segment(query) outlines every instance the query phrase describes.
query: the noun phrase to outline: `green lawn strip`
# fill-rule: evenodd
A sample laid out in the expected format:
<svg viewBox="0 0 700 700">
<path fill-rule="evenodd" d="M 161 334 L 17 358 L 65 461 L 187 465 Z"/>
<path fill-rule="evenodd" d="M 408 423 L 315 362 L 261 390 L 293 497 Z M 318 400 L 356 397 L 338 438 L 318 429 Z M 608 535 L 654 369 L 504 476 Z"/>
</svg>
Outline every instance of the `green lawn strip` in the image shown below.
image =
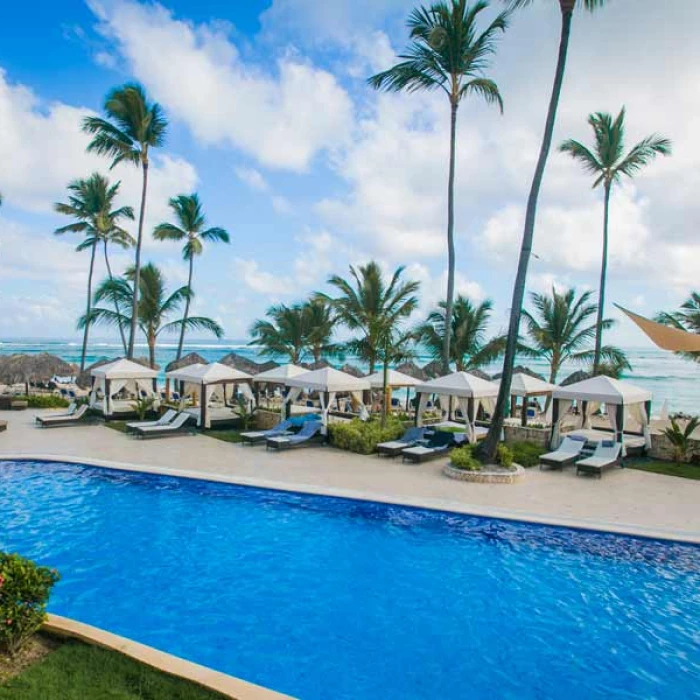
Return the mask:
<svg viewBox="0 0 700 700">
<path fill-rule="evenodd" d="M 233 429 L 219 429 L 215 430 L 206 430 L 202 432 L 203 435 L 223 441 L 233 443 L 238 443 L 242 442 L 241 431 Z"/>
<path fill-rule="evenodd" d="M 117 431 L 124 433 L 127 433 L 126 427 L 127 421 L 105 421 L 105 426 Z"/>
<path fill-rule="evenodd" d="M 163 673 L 120 654 L 74 641 L 67 641 L 55 650 L 4 684 L 0 684 L 0 699 L 25 700 L 84 700 L 91 698 L 109 700 L 221 700 L 224 696 L 187 681 Z"/>
<path fill-rule="evenodd" d="M 625 462 L 625 466 L 628 468 L 672 476 L 700 480 L 700 466 L 693 464 L 679 464 L 671 462 L 640 460 L 630 460 Z"/>
</svg>

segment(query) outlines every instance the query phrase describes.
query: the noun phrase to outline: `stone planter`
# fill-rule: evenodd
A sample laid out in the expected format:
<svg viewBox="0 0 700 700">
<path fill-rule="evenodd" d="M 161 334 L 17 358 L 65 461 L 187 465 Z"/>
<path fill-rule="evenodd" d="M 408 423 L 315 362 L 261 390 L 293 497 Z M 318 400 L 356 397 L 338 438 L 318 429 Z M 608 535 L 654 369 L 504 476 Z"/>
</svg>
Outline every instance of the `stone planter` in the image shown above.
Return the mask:
<svg viewBox="0 0 700 700">
<path fill-rule="evenodd" d="M 548 447 L 551 430 L 550 428 L 539 428 L 516 426 L 508 425 L 504 425 L 504 436 L 506 444 L 511 444 L 517 442 L 527 442 L 535 444 L 544 448 Z"/>
<path fill-rule="evenodd" d="M 281 420 L 281 413 L 262 409 L 255 410 L 254 419 L 255 430 L 269 430 L 278 424 Z"/>
<path fill-rule="evenodd" d="M 451 464 L 447 464 L 443 469 L 443 474 L 449 478 L 457 480 L 475 483 L 498 484 L 512 484 L 522 479 L 525 474 L 525 470 L 522 466 L 514 464 L 509 471 L 497 465 L 489 465 L 477 471 L 471 471 L 454 468 Z"/>
<path fill-rule="evenodd" d="M 673 461 L 674 457 L 674 448 L 667 436 L 662 433 L 655 432 L 651 434 L 651 447 L 648 452 L 648 457 L 665 461 Z M 690 447 L 686 463 L 692 462 L 694 457 L 700 456 L 700 441 L 696 440 L 689 440 Z"/>
</svg>

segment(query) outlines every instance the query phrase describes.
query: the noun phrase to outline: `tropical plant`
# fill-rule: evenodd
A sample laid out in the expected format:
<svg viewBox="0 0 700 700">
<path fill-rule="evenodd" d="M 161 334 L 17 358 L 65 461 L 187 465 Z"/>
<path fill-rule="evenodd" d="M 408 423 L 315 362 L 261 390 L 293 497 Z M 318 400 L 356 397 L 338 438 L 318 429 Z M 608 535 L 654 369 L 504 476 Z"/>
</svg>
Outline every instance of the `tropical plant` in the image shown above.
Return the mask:
<svg viewBox="0 0 700 700">
<path fill-rule="evenodd" d="M 155 401 L 154 397 L 146 396 L 147 397 L 139 396 L 131 404 L 134 411 L 137 414 L 139 421 L 143 421 L 148 413 L 153 408 Z"/>
<path fill-rule="evenodd" d="M 479 451 L 484 461 L 492 461 L 502 430 L 505 413 L 510 401 L 510 391 L 515 361 L 519 343 L 519 328 L 525 297 L 528 268 L 533 246 L 534 232 L 539 195 L 552 142 L 558 107 L 564 79 L 573 14 L 577 6 L 592 12 L 604 5 L 606 0 L 555 0 L 559 5 L 561 16 L 561 24 L 559 50 L 553 86 L 548 109 L 543 137 L 527 202 L 523 234 L 516 277 L 514 282 L 509 325 L 499 392 L 490 428 L 487 437 L 480 445 Z M 513 9 L 523 8 L 532 4 L 535 0 L 503 0 Z"/>
<path fill-rule="evenodd" d="M 129 233 L 120 226 L 120 219 L 134 219 L 133 209 L 127 206 L 114 208 L 114 201 L 118 194 L 120 183 L 110 184 L 107 178 L 98 173 L 93 173 L 89 178 L 76 180 L 68 185 L 69 196 L 67 203 L 55 203 L 54 208 L 57 212 L 73 218 L 74 222 L 56 229 L 55 233 L 59 235 L 70 232 L 84 234 L 84 240 L 76 247 L 77 251 L 90 250 L 90 261 L 87 284 L 86 315 L 90 314 L 92 295 L 92 287 L 95 259 L 98 245 L 102 242 L 108 273 L 111 278 L 107 247 L 110 242 L 125 248 L 132 244 L 133 240 Z M 89 330 L 89 323 L 84 328 L 80 368 L 84 370 Z M 120 330 L 124 342 L 123 329 Z"/>
<path fill-rule="evenodd" d="M 585 364 L 591 363 L 594 354 L 591 345 L 595 337 L 596 325 L 591 322 L 597 311 L 596 305 L 591 302 L 592 292 L 588 291 L 577 297 L 574 288 L 559 292 L 553 288 L 551 295 L 532 293 L 531 298 L 535 312 L 523 311 L 527 327 L 527 333 L 533 344 L 526 352 L 532 356 L 546 359 L 550 365 L 549 383 L 556 383 L 562 364 L 566 362 Z M 606 361 L 615 363 L 627 369 L 631 369 L 623 351 L 613 346 L 604 346 L 601 350 L 601 355 Z M 612 319 L 603 319 L 603 328 L 610 328 L 615 324 Z"/>
<path fill-rule="evenodd" d="M 331 423 L 328 428 L 330 443 L 337 448 L 360 454 L 371 454 L 375 452 L 378 444 L 386 441 L 395 440 L 402 435 L 405 429 L 401 421 L 393 417 L 383 424 L 375 419 L 364 421 L 357 419 L 345 422 Z"/>
<path fill-rule="evenodd" d="M 664 429 L 663 433 L 671 444 L 673 449 L 673 456 L 674 462 L 678 463 L 688 461 L 689 456 L 691 449 L 691 436 L 700 424 L 700 419 L 697 417 L 692 417 L 682 429 L 675 419 L 671 419 L 671 426 Z"/>
<path fill-rule="evenodd" d="M 303 305 L 305 333 L 305 345 L 308 352 L 312 355 L 314 363 L 318 363 L 324 357 L 330 357 L 339 355 L 339 347 L 332 341 L 336 323 L 336 317 L 330 305 L 322 299 L 312 298 Z"/>
<path fill-rule="evenodd" d="M 217 227 L 205 228 L 206 221 L 198 194 L 180 195 L 169 200 L 169 205 L 177 219 L 178 225 L 170 223 L 161 223 L 154 230 L 154 237 L 159 240 L 185 241 L 182 252 L 184 260 L 188 262 L 189 268 L 187 286 L 192 289 L 194 258 L 202 254 L 204 242 L 220 242 L 229 243 L 230 239 L 228 232 L 222 228 Z M 177 351 L 176 360 L 180 359 L 182 355 L 186 324 L 181 327 Z M 190 297 L 185 302 L 184 321 L 189 317 Z"/>
<path fill-rule="evenodd" d="M 291 364 L 300 364 L 303 355 L 307 345 L 308 330 L 307 325 L 307 313 L 303 304 L 295 304 L 291 306 L 279 304 L 270 307 L 266 312 L 267 320 L 261 319 L 255 321 L 250 328 L 251 344 L 259 346 L 263 355 L 274 357 L 286 357 Z"/>
<path fill-rule="evenodd" d="M 680 330 L 696 334 L 700 334 L 700 293 L 692 291 L 689 297 L 681 306 L 679 311 L 671 312 L 661 312 L 656 317 L 656 321 Z M 696 362 L 700 362 L 700 352 L 676 352 L 675 354 Z"/>
<path fill-rule="evenodd" d="M 448 269 L 446 315 L 451 318 L 454 296 L 455 270 L 454 217 L 454 201 L 456 130 L 458 109 L 463 99 L 471 95 L 481 97 L 489 104 L 496 104 L 503 112 L 503 103 L 497 84 L 483 75 L 496 51 L 497 34 L 507 29 L 508 12 L 501 13 L 480 33 L 477 25 L 480 13 L 488 7 L 488 3 L 482 0 L 470 5 L 464 0 L 444 0 L 425 7 L 421 6 L 412 11 L 407 22 L 412 40 L 396 65 L 371 77 L 368 83 L 376 89 L 392 92 L 406 91 L 410 92 L 442 90 L 449 99 L 451 113 L 447 227 Z M 448 370 L 451 357 L 450 350 L 451 337 L 447 333 L 443 339 L 443 369 Z"/>
<path fill-rule="evenodd" d="M 558 150 L 568 154 L 583 165 L 584 169 L 595 177 L 593 188 L 604 186 L 603 244 L 593 369 L 594 374 L 599 372 L 601 356 L 602 338 L 608 256 L 609 205 L 612 186 L 621 180 L 622 175 L 631 178 L 648 164 L 658 155 L 671 155 L 671 141 L 654 134 L 637 143 L 627 154 L 624 150 L 625 122 L 625 109 L 623 108 L 614 120 L 610 114 L 598 112 L 590 115 L 588 121 L 594 132 L 594 145 L 591 149 L 573 139 L 564 141 Z"/>
<path fill-rule="evenodd" d="M 469 371 L 494 362 L 502 352 L 505 344 L 505 337 L 501 336 L 486 340 L 486 334 L 493 305 L 491 300 L 486 300 L 477 305 L 465 296 L 458 295 L 454 303 L 450 328 L 451 339 L 450 348 L 450 361 L 455 364 L 457 371 Z M 423 344 L 435 360 L 442 357 L 444 345 L 443 340 L 445 334 L 446 302 L 440 302 L 437 309 L 430 313 L 425 323 L 418 327 L 418 333 Z"/>
<path fill-rule="evenodd" d="M 150 149 L 163 146 L 167 125 L 167 120 L 160 105 L 149 100 L 142 86 L 134 83 L 127 83 L 110 91 L 105 99 L 104 108 L 105 118 L 90 116 L 83 120 L 83 130 L 94 136 L 86 150 L 112 158 L 111 169 L 122 162 L 130 163 L 142 169 L 142 189 L 135 250 L 134 277 L 135 281 L 127 349 L 127 357 L 133 359 L 134 347 L 138 318 L 138 303 L 140 291 L 141 254 L 146 203 Z"/>
<path fill-rule="evenodd" d="M 140 288 L 139 301 L 137 309 L 137 326 L 145 336 L 149 351 L 149 360 L 151 367 L 155 367 L 155 354 L 157 339 L 164 332 L 179 330 L 183 324 L 190 330 L 206 331 L 218 338 L 223 337 L 223 330 L 217 322 L 207 317 L 195 316 L 168 321 L 168 319 L 179 312 L 182 306 L 192 294 L 188 286 L 183 286 L 168 295 L 166 289 L 166 283 L 161 271 L 151 262 L 142 267 L 139 280 Z M 94 305 L 104 301 L 108 302 L 115 307 L 111 308 L 93 306 L 89 316 L 82 317 L 79 322 L 81 328 L 87 322 L 101 323 L 110 326 L 122 324 L 127 328 L 131 323 L 130 313 L 133 308 L 134 288 L 136 274 L 133 266 L 127 270 L 124 277 L 103 280 L 94 294 Z"/>
<path fill-rule="evenodd" d="M 465 471 L 479 471 L 482 466 L 481 462 L 473 455 L 473 449 L 471 445 L 465 445 L 454 449 L 450 454 L 450 465 L 457 469 Z"/>
</svg>

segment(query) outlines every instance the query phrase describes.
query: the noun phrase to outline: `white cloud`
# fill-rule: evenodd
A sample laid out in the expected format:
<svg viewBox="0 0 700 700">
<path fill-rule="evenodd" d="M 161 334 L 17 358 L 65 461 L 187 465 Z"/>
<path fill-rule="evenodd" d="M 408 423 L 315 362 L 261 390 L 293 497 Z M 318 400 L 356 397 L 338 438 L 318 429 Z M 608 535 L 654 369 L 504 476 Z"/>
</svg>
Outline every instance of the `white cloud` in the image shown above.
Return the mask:
<svg viewBox="0 0 700 700">
<path fill-rule="evenodd" d="M 288 277 L 284 277 L 262 270 L 258 262 L 251 259 L 243 259 L 238 257 L 234 259 L 234 268 L 236 273 L 251 290 L 260 294 L 272 297 L 285 296 L 291 294 L 295 291 L 293 280 Z"/>
<path fill-rule="evenodd" d="M 253 190 L 260 192 L 265 192 L 269 191 L 269 185 L 261 173 L 257 170 L 253 168 L 245 167 L 240 166 L 235 169 L 235 173 L 239 179 Z"/>
<path fill-rule="evenodd" d="M 317 68 L 293 53 L 288 53 L 278 60 L 274 72 L 247 63 L 221 24 L 197 25 L 175 19 L 170 11 L 158 4 L 143 5 L 127 0 L 91 0 L 90 5 L 101 21 L 100 31 L 113 41 L 135 75 L 172 114 L 186 122 L 198 139 L 209 145 L 231 145 L 253 156 L 263 165 L 300 171 L 306 170 L 317 153 L 337 146 L 345 141 L 352 124 L 352 104 L 350 98 L 331 73 Z"/>
</svg>

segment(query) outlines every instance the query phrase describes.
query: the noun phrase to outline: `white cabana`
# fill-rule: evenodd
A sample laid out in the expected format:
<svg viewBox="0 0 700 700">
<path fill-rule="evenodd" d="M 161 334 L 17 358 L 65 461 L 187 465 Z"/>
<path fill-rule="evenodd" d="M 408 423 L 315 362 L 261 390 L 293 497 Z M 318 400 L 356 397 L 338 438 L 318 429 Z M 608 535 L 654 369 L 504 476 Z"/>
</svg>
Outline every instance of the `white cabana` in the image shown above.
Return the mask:
<svg viewBox="0 0 700 700">
<path fill-rule="evenodd" d="M 304 389 L 317 392 L 320 394 L 322 418 L 325 432 L 327 427 L 329 410 L 338 393 L 350 393 L 362 405 L 362 392 L 370 390 L 370 381 L 366 378 L 358 378 L 331 367 L 326 367 L 321 369 L 306 372 L 290 378 L 285 383 L 290 389 L 284 401 L 285 405 L 291 405 L 299 396 Z"/>
<path fill-rule="evenodd" d="M 90 407 L 101 412 L 106 416 L 111 416 L 117 413 L 134 413 L 133 401 L 144 395 L 157 401 L 156 388 L 157 371 L 126 359 L 120 359 L 113 362 L 102 365 L 91 370 L 91 389 L 89 395 L 89 403 Z M 127 398 L 122 399 L 116 398 L 120 393 L 127 394 Z"/>
<path fill-rule="evenodd" d="M 528 400 L 530 397 L 547 396 L 551 395 L 556 386 L 531 375 L 519 371 L 512 376 L 510 392 L 511 400 L 511 417 L 515 416 L 516 406 L 516 397 L 522 398 L 521 411 L 521 424 L 526 427 L 528 416 Z M 500 386 L 500 379 L 495 382 L 496 386 Z"/>
<path fill-rule="evenodd" d="M 184 385 L 192 385 L 199 388 L 199 406 L 185 409 L 196 417 L 199 427 L 210 428 L 212 421 L 216 422 L 229 421 L 236 417 L 234 411 L 226 405 L 226 386 L 231 384 L 239 386 L 244 396 L 252 403 L 254 399 L 250 384 L 253 378 L 248 374 L 232 367 L 215 362 L 210 364 L 203 364 L 197 363 L 166 373 L 166 378 L 180 383 L 182 389 Z"/>
<path fill-rule="evenodd" d="M 409 403 L 409 397 L 410 389 L 421 383 L 421 380 L 390 368 L 387 372 L 387 385 L 389 389 L 389 394 L 393 393 L 393 389 L 397 389 L 406 388 L 406 411 L 408 411 Z M 372 389 L 383 389 L 384 383 L 384 372 L 381 370 L 367 377 L 371 385 Z M 389 403 L 391 405 L 391 395 Z"/>
<path fill-rule="evenodd" d="M 582 421 L 582 429 L 586 430 L 590 428 L 591 417 L 601 405 L 605 405 L 612 430 L 615 435 L 615 440 L 624 446 L 625 418 L 631 419 L 639 426 L 645 447 L 651 447 L 649 424 L 652 393 L 627 382 L 600 375 L 566 386 L 556 387 L 552 394 L 553 401 L 552 430 L 552 446 L 557 447 L 560 440 L 560 430 L 564 418 L 575 401 L 579 405 Z"/>
<path fill-rule="evenodd" d="M 421 424 L 422 415 L 426 408 L 430 396 L 435 395 L 442 397 L 457 397 L 460 409 L 465 419 L 465 431 L 470 442 L 475 442 L 477 438 L 476 419 L 479 407 L 483 405 L 487 411 L 492 412 L 493 404 L 498 394 L 498 388 L 496 384 L 466 372 L 454 372 L 454 373 L 423 383 L 417 384 L 415 388 L 418 399 L 416 410 L 416 426 Z"/>
<path fill-rule="evenodd" d="M 278 366 L 257 374 L 253 376 L 252 381 L 257 384 L 267 384 L 286 385 L 288 380 L 308 372 L 305 368 L 292 364 L 286 364 Z"/>
</svg>

